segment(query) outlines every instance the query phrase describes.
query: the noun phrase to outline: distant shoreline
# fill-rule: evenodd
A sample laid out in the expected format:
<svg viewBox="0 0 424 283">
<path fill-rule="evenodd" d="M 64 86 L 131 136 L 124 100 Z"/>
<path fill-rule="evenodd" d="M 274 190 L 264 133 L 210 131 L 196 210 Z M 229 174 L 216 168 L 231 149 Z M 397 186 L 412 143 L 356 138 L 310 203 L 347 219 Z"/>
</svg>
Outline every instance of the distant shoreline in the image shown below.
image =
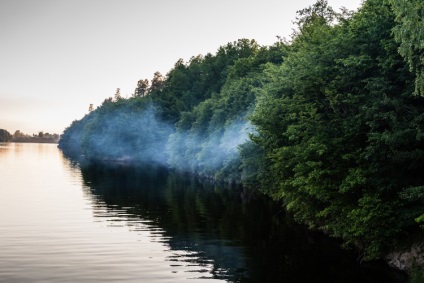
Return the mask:
<svg viewBox="0 0 424 283">
<path fill-rule="evenodd" d="M 58 139 L 46 138 L 41 138 L 31 137 L 29 138 L 13 138 L 9 141 L 15 143 L 47 143 L 56 144 L 58 143 Z"/>
</svg>

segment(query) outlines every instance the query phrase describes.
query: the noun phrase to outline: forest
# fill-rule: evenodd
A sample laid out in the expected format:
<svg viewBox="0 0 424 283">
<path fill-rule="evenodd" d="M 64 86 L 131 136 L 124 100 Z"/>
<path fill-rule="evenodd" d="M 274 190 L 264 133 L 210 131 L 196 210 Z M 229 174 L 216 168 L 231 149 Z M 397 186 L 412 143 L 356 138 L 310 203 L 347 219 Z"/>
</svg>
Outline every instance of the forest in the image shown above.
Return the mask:
<svg viewBox="0 0 424 283">
<path fill-rule="evenodd" d="M 18 130 L 13 134 L 9 133 L 8 131 L 4 129 L 0 129 L 0 142 L 5 142 L 26 143 L 58 143 L 59 139 L 59 135 L 57 134 L 43 133 L 45 132 L 41 131 L 37 134 L 28 135 Z"/>
<path fill-rule="evenodd" d="M 424 224 L 424 107 L 424 1 L 366 0 L 356 12 L 331 9 L 325 0 L 319 0 L 313 5 L 298 12 L 295 22 L 297 28 L 289 39 L 279 39 L 271 46 L 260 46 L 255 40 L 241 39 L 219 47 L 215 54 L 197 55 L 186 62 L 180 58 L 165 76 L 155 72 L 152 80 L 142 79 L 137 82 L 133 97 L 126 99 L 121 96 L 118 89 L 114 97 L 108 98 L 98 107 L 66 128 L 58 145 L 66 155 L 102 162 L 114 160 L 154 163 L 218 181 L 241 184 L 251 190 L 265 194 L 282 203 L 285 209 L 299 222 L 343 240 L 346 247 L 356 247 L 365 259 L 376 259 L 422 235 Z"/>
</svg>

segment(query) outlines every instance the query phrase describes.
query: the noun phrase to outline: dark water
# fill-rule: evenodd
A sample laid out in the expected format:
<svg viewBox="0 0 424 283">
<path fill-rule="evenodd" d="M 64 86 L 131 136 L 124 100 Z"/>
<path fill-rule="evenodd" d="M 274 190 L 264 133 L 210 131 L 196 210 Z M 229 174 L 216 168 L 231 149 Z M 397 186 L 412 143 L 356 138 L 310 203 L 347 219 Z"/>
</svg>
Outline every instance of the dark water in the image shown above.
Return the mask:
<svg viewBox="0 0 424 283">
<path fill-rule="evenodd" d="M 318 233 L 309 232 L 303 227 L 297 224 L 281 210 L 279 205 L 264 197 L 247 193 L 240 188 L 221 187 L 195 178 L 181 176 L 160 168 L 137 168 L 115 164 L 111 166 L 93 166 L 82 168 L 63 157 L 54 145 L 44 144 L 0 144 L 0 282 L 234 282 L 407 282 L 405 275 L 394 271 L 379 262 L 360 264 L 357 260 L 358 254 L 340 249 L 337 242 Z"/>
</svg>

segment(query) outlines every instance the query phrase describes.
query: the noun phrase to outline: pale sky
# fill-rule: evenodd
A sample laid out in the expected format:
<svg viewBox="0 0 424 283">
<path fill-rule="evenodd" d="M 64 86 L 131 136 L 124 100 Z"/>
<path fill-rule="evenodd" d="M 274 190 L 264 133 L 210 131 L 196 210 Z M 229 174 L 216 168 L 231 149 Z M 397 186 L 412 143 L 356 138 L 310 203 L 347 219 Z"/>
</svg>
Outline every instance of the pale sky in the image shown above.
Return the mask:
<svg viewBox="0 0 424 283">
<path fill-rule="evenodd" d="M 139 79 L 151 79 L 154 72 L 159 71 L 165 76 L 179 58 L 186 60 L 195 55 L 213 53 L 221 46 L 242 38 L 254 39 L 261 45 L 271 45 L 277 40 L 276 36 L 289 37 L 297 11 L 313 4 L 314 0 L 156 0 L 0 0 L 0 127 L 13 134 L 17 129 L 29 135 L 41 131 L 60 134 L 73 120 L 82 118 L 88 111 L 90 102 L 96 107 L 106 98 L 114 95 L 116 88 L 120 87 L 122 96 L 131 96 Z M 329 5 L 336 9 L 343 7 L 356 11 L 362 0 L 328 0 Z"/>
</svg>

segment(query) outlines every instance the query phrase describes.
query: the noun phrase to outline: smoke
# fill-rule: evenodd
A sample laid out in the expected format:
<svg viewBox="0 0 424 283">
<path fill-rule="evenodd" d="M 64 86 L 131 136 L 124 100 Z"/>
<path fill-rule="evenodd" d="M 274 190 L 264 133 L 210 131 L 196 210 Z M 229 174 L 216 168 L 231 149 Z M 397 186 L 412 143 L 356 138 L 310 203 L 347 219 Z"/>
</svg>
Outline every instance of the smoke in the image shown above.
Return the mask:
<svg viewBox="0 0 424 283">
<path fill-rule="evenodd" d="M 238 170 L 239 152 L 238 147 L 249 139 L 249 133 L 255 131 L 244 114 L 239 119 L 230 119 L 217 124 L 195 128 L 190 126 L 185 129 L 164 122 L 161 118 L 160 111 L 152 103 L 135 106 L 135 103 L 129 103 L 124 101 L 105 105 L 88 115 L 82 120 L 77 122 L 66 130 L 59 145 L 65 152 L 75 148 L 75 140 L 80 139 L 80 152 L 86 159 L 103 162 L 128 162 L 153 163 L 183 171 L 210 177 L 215 177 L 219 175 L 229 176 Z"/>
<path fill-rule="evenodd" d="M 246 119 L 239 121 L 231 121 L 227 127 L 226 127 L 222 138 L 219 147 L 229 154 L 233 154 L 238 152 L 238 146 L 246 142 L 249 138 L 250 133 L 254 132 L 254 129 L 250 122 Z M 246 115 L 242 116 L 246 118 Z"/>
<path fill-rule="evenodd" d="M 155 107 L 151 104 L 143 109 L 139 109 L 125 105 L 116 108 L 111 111 L 103 111 L 96 114 L 85 126 L 82 137 L 82 153 L 88 158 L 93 160 L 108 161 L 121 161 L 151 163 L 167 164 L 167 155 L 164 150 L 169 136 L 173 131 L 173 127 L 166 123 L 162 122 Z"/>
<path fill-rule="evenodd" d="M 238 147 L 244 143 L 249 139 L 249 133 L 254 131 L 253 127 L 244 115 L 242 119 L 234 120 L 230 120 L 220 127 L 215 128 L 212 132 L 210 129 L 207 133 L 198 133 L 192 130 L 180 130 L 170 135 L 167 145 L 167 152 L 169 155 L 169 166 L 182 170 L 210 177 L 216 177 L 217 173 L 227 175 L 238 168 L 232 168 L 234 163 L 240 159 Z"/>
</svg>

